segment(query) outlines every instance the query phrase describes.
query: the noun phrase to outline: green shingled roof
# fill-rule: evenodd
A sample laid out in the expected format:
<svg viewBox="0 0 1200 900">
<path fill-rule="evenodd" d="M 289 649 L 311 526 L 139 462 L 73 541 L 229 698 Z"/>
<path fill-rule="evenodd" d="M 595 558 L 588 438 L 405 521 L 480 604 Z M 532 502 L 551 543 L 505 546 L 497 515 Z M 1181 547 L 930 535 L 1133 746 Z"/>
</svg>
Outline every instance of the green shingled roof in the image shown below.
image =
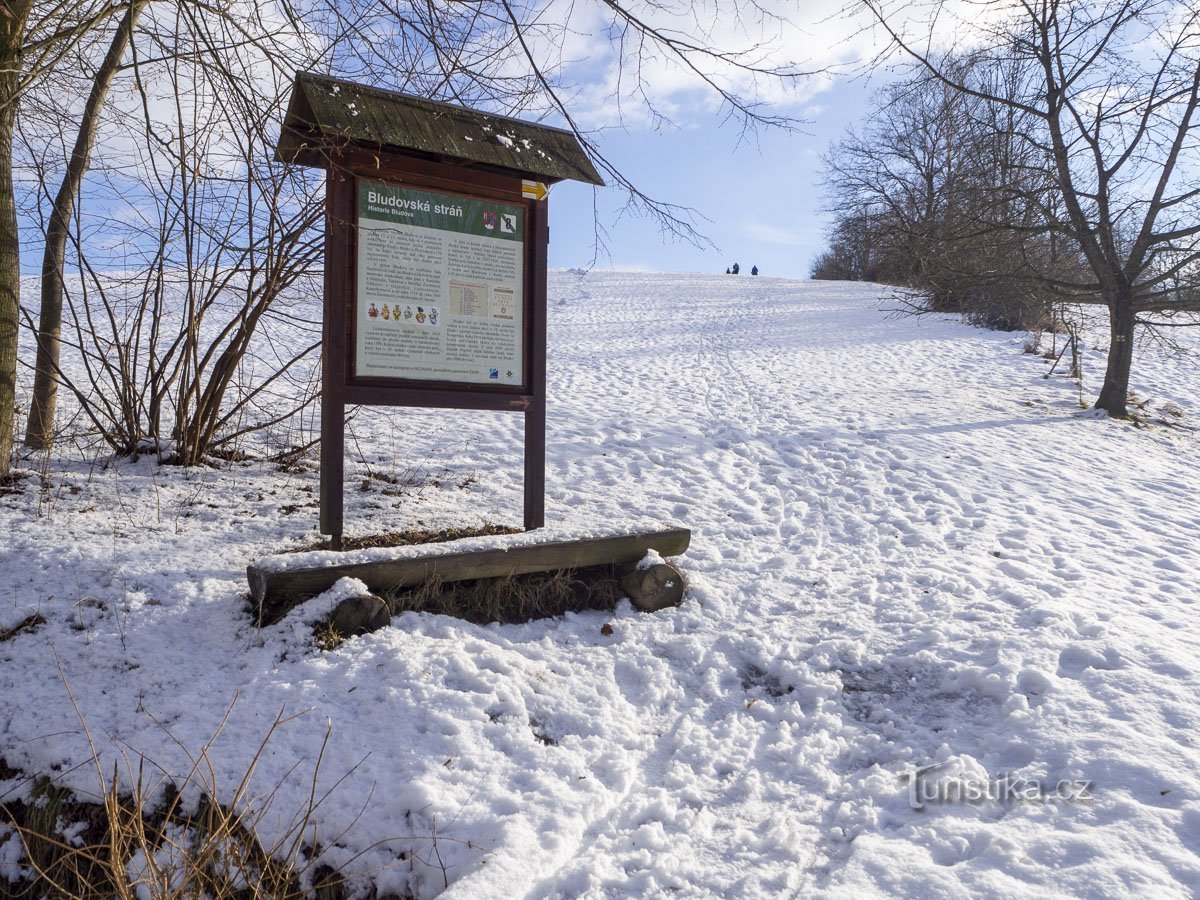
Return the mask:
<svg viewBox="0 0 1200 900">
<path fill-rule="evenodd" d="M 471 163 L 549 183 L 570 179 L 603 186 L 603 181 L 576 138 L 571 132 L 310 73 L 297 74 L 284 126 L 276 150 L 277 160 L 324 167 L 329 149 L 348 144 L 412 153 L 438 160 Z"/>
</svg>

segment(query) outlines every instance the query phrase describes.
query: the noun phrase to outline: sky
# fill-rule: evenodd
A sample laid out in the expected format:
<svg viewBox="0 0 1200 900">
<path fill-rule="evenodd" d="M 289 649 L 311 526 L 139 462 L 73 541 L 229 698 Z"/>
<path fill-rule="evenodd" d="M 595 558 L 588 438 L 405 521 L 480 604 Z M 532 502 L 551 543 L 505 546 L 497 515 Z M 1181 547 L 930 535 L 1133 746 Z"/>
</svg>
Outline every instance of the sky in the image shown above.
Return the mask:
<svg viewBox="0 0 1200 900">
<path fill-rule="evenodd" d="M 661 132 L 648 128 L 633 128 L 601 137 L 601 149 L 641 190 L 659 200 L 691 207 L 698 213 L 697 227 L 715 246 L 698 247 L 665 234 L 654 220 L 622 213 L 625 198 L 619 191 L 563 181 L 550 190 L 551 247 L 550 266 L 613 268 L 671 272 L 721 272 L 736 261 L 747 274 L 754 264 L 764 276 L 807 277 L 812 259 L 825 248 L 829 218 L 823 214 L 820 157 L 832 141 L 865 114 L 871 93 L 878 84 L 844 77 L 819 94 L 797 114 L 807 121 L 799 132 L 760 131 L 755 139 L 744 140 L 737 126 L 702 120 L 687 128 Z M 606 230 L 605 245 L 596 254 L 596 220 Z"/>
<path fill-rule="evenodd" d="M 570 5 L 570 31 L 579 47 L 566 46 L 562 56 L 582 60 L 561 70 L 576 88 L 568 107 L 583 130 L 598 129 L 598 148 L 638 189 L 659 201 L 693 208 L 698 231 L 711 245 L 697 246 L 665 232 L 654 219 L 628 214 L 621 189 L 600 189 L 573 183 L 556 184 L 551 193 L 551 265 L 679 272 L 722 272 L 736 261 L 747 273 L 756 264 L 762 274 L 806 278 L 813 260 L 825 247 L 829 218 L 822 213 L 821 156 L 849 125 L 857 124 L 866 113 L 872 93 L 890 76 L 881 68 L 864 77 L 862 63 L 880 53 L 882 37 L 838 0 L 813 0 L 799 7 L 761 0 L 755 5 L 779 18 L 756 19 L 750 6 L 701 0 L 685 8 L 695 12 L 695 22 L 677 18 L 654 24 L 678 28 L 721 51 L 762 50 L 766 64 L 817 73 L 787 83 L 748 76 L 746 71 L 701 58 L 714 80 L 740 96 L 765 101 L 768 114 L 789 116 L 802 122 L 797 132 L 762 128 L 749 136 L 725 115 L 715 92 L 666 54 L 630 52 L 627 45 L 606 38 L 605 22 L 586 4 Z M 603 230 L 603 246 L 596 246 L 596 224 Z"/>
<path fill-rule="evenodd" d="M 623 190 L 565 182 L 553 187 L 549 198 L 551 225 L 550 264 L 555 267 L 610 268 L 671 272 L 721 272 L 736 262 L 747 272 L 756 265 L 764 276 L 807 277 L 812 261 L 825 248 L 829 219 L 822 213 L 821 156 L 846 127 L 861 120 L 881 74 L 868 81 L 853 75 L 856 62 L 871 55 L 875 39 L 841 12 L 842 0 L 810 0 L 801 11 L 783 4 L 764 25 L 727 0 L 697 0 L 683 7 L 656 6 L 664 20 L 650 23 L 664 29 L 681 29 L 714 49 L 733 52 L 765 46 L 763 64 L 820 72 L 786 85 L 702 58 L 709 74 L 735 94 L 767 102 L 766 114 L 791 116 L 801 123 L 796 131 L 762 128 L 750 134 L 723 113 L 719 96 L 668 54 L 647 50 L 632 54 L 613 32 L 613 18 L 604 2 L 581 4 L 568 0 L 542 0 L 551 27 L 526 32 L 533 53 L 547 64 L 554 63 L 569 91 L 561 92 L 577 125 L 594 136 L 600 151 L 637 189 L 660 202 L 693 209 L 698 245 L 666 232 L 654 217 L 628 212 Z M 32 275 L 40 265 L 41 245 L 33 239 L 23 245 L 23 268 Z M 767 9 L 780 0 L 757 0 L 755 5 Z M 127 148 L 105 145 L 105 152 L 121 154 Z"/>
</svg>

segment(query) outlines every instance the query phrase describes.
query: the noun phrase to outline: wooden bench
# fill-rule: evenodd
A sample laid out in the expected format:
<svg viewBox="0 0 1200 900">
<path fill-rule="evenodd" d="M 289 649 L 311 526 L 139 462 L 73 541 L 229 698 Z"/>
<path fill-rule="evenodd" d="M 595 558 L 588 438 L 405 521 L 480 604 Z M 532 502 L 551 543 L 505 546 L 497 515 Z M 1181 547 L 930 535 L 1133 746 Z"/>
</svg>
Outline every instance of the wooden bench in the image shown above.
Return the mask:
<svg viewBox="0 0 1200 900">
<path fill-rule="evenodd" d="M 331 588 L 342 576 L 360 579 L 373 593 L 382 593 L 435 580 L 443 582 L 490 578 L 609 565 L 631 565 L 640 562 L 651 550 L 666 558 L 682 555 L 690 544 L 691 531 L 680 527 L 656 531 L 515 545 L 498 548 L 466 550 L 439 550 L 438 544 L 391 549 L 404 553 L 391 559 L 379 551 L 357 551 L 356 557 L 365 553 L 375 558 L 354 562 L 343 561 L 346 554 L 323 551 L 305 554 L 282 554 L 266 557 L 248 566 L 247 573 L 255 615 L 259 625 L 276 622 L 298 604 Z M 683 592 L 681 579 L 672 579 L 669 572 L 660 572 L 656 578 L 632 578 L 622 584 L 633 593 L 670 590 L 676 603 Z M 665 606 L 665 597 L 656 600 Z"/>
</svg>

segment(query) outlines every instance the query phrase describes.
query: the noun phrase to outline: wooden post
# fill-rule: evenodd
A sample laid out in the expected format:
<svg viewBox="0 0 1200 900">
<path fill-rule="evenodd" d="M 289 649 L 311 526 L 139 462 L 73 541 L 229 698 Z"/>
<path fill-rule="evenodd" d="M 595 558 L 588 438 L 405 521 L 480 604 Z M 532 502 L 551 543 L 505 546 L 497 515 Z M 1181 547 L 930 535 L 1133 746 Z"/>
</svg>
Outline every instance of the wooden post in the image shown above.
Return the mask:
<svg viewBox="0 0 1200 900">
<path fill-rule="evenodd" d="M 529 206 L 527 237 L 529 247 L 527 272 L 532 281 L 532 301 L 530 310 L 529 383 L 531 394 L 530 403 L 525 412 L 524 436 L 524 526 L 527 531 L 543 527 L 545 523 L 546 391 L 547 311 L 547 275 L 549 234 L 548 219 L 548 204 L 543 200 L 534 200 Z"/>
<path fill-rule="evenodd" d="M 353 177 L 334 157 L 330 164 L 327 175 L 323 334 L 320 472 L 320 531 L 331 536 L 332 549 L 340 549 L 343 531 L 345 394 L 347 357 L 347 319 L 354 263 L 350 250 L 353 245 L 354 210 Z"/>
</svg>

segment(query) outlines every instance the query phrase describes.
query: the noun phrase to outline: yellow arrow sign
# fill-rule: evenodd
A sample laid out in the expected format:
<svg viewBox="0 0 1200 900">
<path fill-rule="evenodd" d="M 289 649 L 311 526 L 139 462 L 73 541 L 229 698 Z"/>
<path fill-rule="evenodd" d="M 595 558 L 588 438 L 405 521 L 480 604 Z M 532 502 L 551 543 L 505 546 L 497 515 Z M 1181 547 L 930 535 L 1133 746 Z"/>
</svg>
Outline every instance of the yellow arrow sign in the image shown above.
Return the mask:
<svg viewBox="0 0 1200 900">
<path fill-rule="evenodd" d="M 522 180 L 522 190 L 523 196 L 541 201 L 545 199 L 548 195 L 548 187 L 543 183 L 526 180 Z"/>
</svg>

